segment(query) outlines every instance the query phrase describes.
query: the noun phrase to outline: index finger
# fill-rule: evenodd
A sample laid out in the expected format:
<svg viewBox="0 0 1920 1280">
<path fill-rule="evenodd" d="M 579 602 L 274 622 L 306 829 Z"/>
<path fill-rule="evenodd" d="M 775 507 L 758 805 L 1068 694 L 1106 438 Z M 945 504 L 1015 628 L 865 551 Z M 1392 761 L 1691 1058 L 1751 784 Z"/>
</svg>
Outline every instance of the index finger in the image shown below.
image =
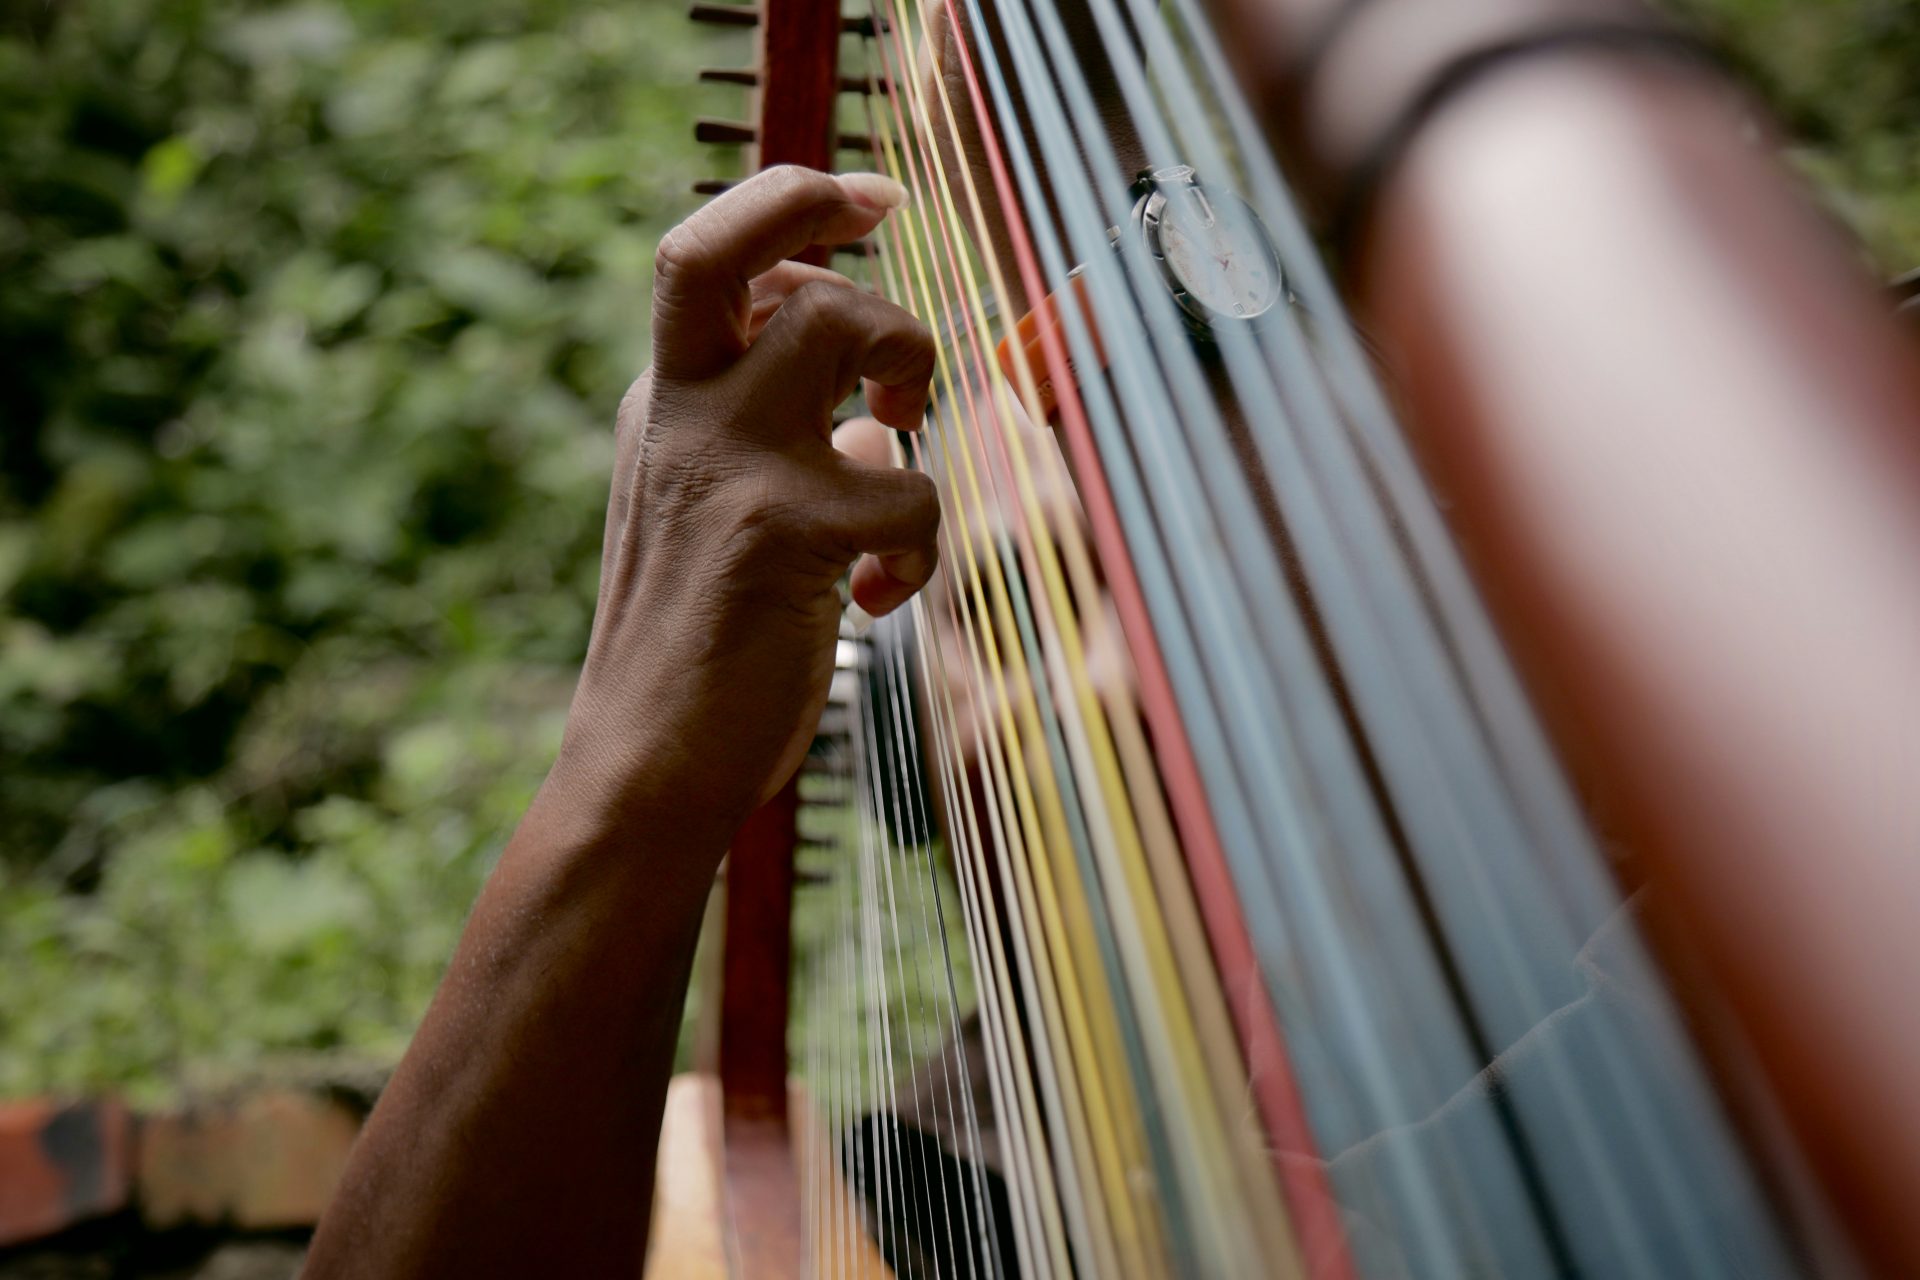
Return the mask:
<svg viewBox="0 0 1920 1280">
<path fill-rule="evenodd" d="M 716 375 L 742 354 L 749 344 L 752 307 L 750 281 L 811 246 L 848 243 L 872 231 L 889 211 L 906 203 L 905 188 L 881 174 L 857 173 L 832 176 L 790 165 L 763 171 L 713 200 L 663 237 L 656 254 L 654 305 L 654 368 L 657 376 L 695 381 Z"/>
</svg>

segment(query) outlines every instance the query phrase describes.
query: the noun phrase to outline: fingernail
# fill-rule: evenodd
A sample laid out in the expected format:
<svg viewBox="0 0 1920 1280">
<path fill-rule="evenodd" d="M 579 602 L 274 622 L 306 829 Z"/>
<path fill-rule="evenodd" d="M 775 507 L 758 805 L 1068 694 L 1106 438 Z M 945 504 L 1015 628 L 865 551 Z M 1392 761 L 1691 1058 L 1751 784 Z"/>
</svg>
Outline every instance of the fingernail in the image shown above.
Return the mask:
<svg viewBox="0 0 1920 1280">
<path fill-rule="evenodd" d="M 853 172 L 838 175 L 838 180 L 849 196 L 857 202 L 868 207 L 889 210 L 904 207 L 908 202 L 908 189 L 890 176 L 869 172 Z"/>
<path fill-rule="evenodd" d="M 849 601 L 845 606 L 844 615 L 850 625 L 855 638 L 862 638 L 872 629 L 875 619 L 856 602 Z"/>
</svg>

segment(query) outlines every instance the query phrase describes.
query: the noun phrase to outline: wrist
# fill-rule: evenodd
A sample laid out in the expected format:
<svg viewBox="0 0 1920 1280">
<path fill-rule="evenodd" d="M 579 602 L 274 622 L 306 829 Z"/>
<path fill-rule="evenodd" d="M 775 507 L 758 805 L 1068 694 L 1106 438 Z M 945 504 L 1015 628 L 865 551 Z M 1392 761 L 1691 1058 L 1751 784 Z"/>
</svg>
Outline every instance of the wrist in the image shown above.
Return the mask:
<svg viewBox="0 0 1920 1280">
<path fill-rule="evenodd" d="M 554 765 L 529 808 L 527 823 L 551 835 L 559 846 L 587 851 L 594 857 L 630 864 L 642 848 L 671 847 L 702 883 L 710 879 L 750 808 L 746 803 L 719 803 L 689 781 L 673 759 L 642 747 L 613 752 L 589 746 L 570 732 Z"/>
</svg>

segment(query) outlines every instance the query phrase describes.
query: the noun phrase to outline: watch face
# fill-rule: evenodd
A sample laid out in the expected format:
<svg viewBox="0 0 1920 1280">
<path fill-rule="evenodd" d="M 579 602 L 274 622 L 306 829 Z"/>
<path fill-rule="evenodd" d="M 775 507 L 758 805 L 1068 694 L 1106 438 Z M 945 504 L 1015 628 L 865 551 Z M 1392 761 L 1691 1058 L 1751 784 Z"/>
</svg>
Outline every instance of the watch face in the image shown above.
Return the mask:
<svg viewBox="0 0 1920 1280">
<path fill-rule="evenodd" d="M 1208 313 L 1251 320 L 1271 310 L 1284 296 L 1283 274 L 1265 229 L 1246 205 L 1233 196 L 1214 196 L 1196 186 L 1168 193 L 1149 219 L 1149 242 L 1177 285 L 1190 297 L 1189 311 L 1196 305 Z"/>
</svg>

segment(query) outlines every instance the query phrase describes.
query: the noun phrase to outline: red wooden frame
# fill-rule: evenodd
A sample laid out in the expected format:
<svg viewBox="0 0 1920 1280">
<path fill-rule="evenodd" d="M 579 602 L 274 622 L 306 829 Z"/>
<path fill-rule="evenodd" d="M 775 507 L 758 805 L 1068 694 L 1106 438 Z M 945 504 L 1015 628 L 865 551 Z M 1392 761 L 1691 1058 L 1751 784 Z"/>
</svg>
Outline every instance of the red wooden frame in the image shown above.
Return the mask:
<svg viewBox="0 0 1920 1280">
<path fill-rule="evenodd" d="M 756 1277 L 796 1273 L 805 1241 L 788 1103 L 787 1029 L 790 1015 L 792 913 L 798 789 L 794 778 L 740 830 L 729 853 L 726 872 L 718 1060 L 722 1097 L 725 1239 L 733 1274 Z M 827 171 L 834 160 L 840 13 L 833 0 L 764 0 L 759 26 L 756 166 L 792 164 Z M 806 259 L 824 265 L 824 251 L 814 250 Z"/>
</svg>

